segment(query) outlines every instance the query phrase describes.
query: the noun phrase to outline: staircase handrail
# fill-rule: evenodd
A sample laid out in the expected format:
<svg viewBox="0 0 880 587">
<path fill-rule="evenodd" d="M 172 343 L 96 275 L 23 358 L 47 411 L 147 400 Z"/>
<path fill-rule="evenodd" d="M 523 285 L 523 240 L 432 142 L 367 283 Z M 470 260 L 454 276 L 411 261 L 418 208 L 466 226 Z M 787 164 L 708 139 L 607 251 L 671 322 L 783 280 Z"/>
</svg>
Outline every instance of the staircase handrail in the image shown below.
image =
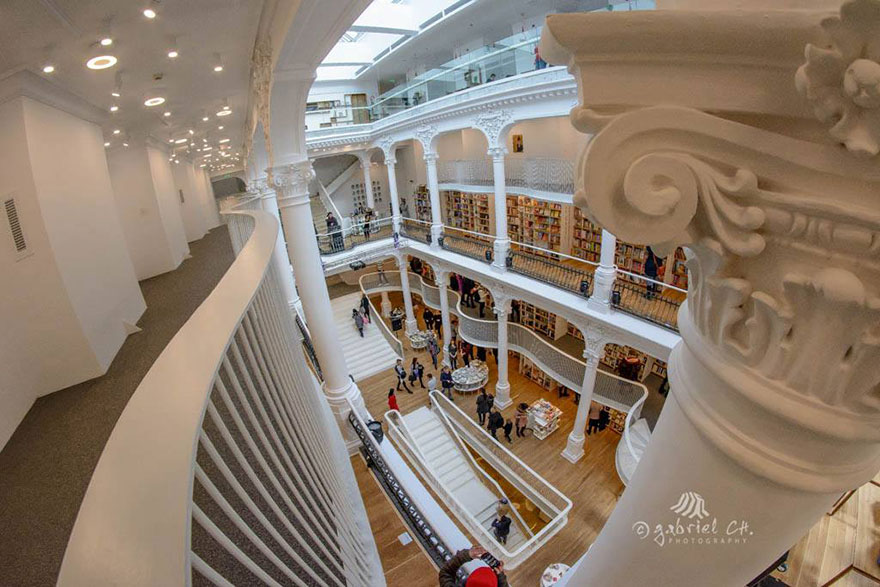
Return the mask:
<svg viewBox="0 0 880 587">
<path fill-rule="evenodd" d="M 536 494 L 543 498 L 545 507 L 555 510 L 554 515 L 546 525 L 513 552 L 514 557 L 512 568 L 524 560 L 544 544 L 566 525 L 568 514 L 572 507 L 572 501 L 489 434 L 486 430 L 479 426 L 454 403 L 438 391 L 433 391 L 428 394 L 432 404 L 442 416 L 449 426 L 454 428 L 459 422 L 453 423 L 449 418 L 449 412 L 455 413 L 460 418 L 479 431 L 474 441 L 482 437 L 485 442 L 479 444 L 484 447 L 487 442 L 492 456 L 497 456 L 497 450 L 511 461 L 523 472 L 531 476 L 561 502 L 562 507 L 551 502 L 547 496 L 541 494 L 536 488 L 532 488 L 532 497 Z M 519 488 L 532 486 L 507 463 L 503 463 L 515 480 L 511 483 Z M 475 445 L 474 449 L 485 456 L 485 452 Z M 511 507 L 512 512 L 516 509 Z"/>
<path fill-rule="evenodd" d="M 632 431 L 632 427 L 639 417 L 643 406 L 648 396 L 648 392 L 646 388 L 644 393 L 640 399 L 635 403 L 627 415 L 625 421 L 623 434 L 623 438 L 626 444 L 628 451 L 635 461 L 639 460 L 640 456 L 636 454 L 631 439 Z"/>
<path fill-rule="evenodd" d="M 402 341 L 397 337 L 393 333 L 382 318 L 381 313 L 377 311 L 364 286 L 364 278 L 371 275 L 380 275 L 377 273 L 365 274 L 359 277 L 359 287 L 362 295 L 366 295 L 369 303 L 370 313 L 371 318 L 377 325 L 383 336 L 392 348 L 399 359 L 404 360 L 404 347 Z"/>
</svg>

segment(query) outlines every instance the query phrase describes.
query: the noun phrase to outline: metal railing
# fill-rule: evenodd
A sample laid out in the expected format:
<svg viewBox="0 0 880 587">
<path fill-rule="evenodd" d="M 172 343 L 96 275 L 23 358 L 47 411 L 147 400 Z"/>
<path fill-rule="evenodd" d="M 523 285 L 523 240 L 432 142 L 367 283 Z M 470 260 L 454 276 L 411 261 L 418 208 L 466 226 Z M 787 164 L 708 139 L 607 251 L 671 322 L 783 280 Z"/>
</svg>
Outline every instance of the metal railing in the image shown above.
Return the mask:
<svg viewBox="0 0 880 587">
<path fill-rule="evenodd" d="M 401 227 L 400 231 L 402 236 L 422 242 L 430 243 L 430 233 L 431 223 L 413 218 L 403 217 L 401 219 Z"/>
<path fill-rule="evenodd" d="M 181 586 L 202 580 L 226 586 L 248 574 L 267 584 L 384 585 L 384 575 L 359 493 L 342 436 L 327 403 L 305 361 L 296 326 L 282 294 L 273 256 L 279 228 L 276 219 L 264 212 L 232 212 L 227 218 L 236 259 L 213 291 L 168 344 L 139 385 L 119 419 L 97 465 L 79 511 L 59 575 L 58 585 Z"/>
<path fill-rule="evenodd" d="M 492 236 L 463 229 L 446 226 L 444 226 L 444 235 L 440 243 L 443 249 L 458 253 L 480 261 L 488 262 L 492 262 L 494 251 L 494 241 Z"/>
<path fill-rule="evenodd" d="M 298 313 L 295 317 L 296 326 L 303 340 L 302 344 L 305 355 L 313 372 L 314 372 L 319 381 L 323 381 L 323 375 L 319 361 L 308 330 Z"/>
<path fill-rule="evenodd" d="M 376 308 L 369 296 L 367 295 L 370 311 L 370 318 L 376 324 L 383 336 L 392 348 L 399 359 L 404 359 L 404 349 L 403 344 L 393 333 L 383 319 L 380 312 Z M 388 275 L 384 272 L 378 273 L 363 274 L 359 279 L 359 285 L 362 293 L 366 294 L 369 291 L 381 291 L 384 285 L 389 284 Z M 392 272 L 391 275 L 396 277 L 397 287 L 400 287 L 400 283 L 399 272 Z"/>
<path fill-rule="evenodd" d="M 592 294 L 593 271 L 597 264 L 565 254 L 518 242 L 511 241 L 511 246 L 507 259 L 507 267 L 512 271 L 568 291 L 587 298 Z"/>
<path fill-rule="evenodd" d="M 377 478 L 391 501 L 405 517 L 409 526 L 413 531 L 416 537 L 436 566 L 441 567 L 454 555 L 440 537 L 426 518 L 411 499 L 393 471 L 387 464 L 380 451 L 377 442 L 358 413 L 356 409 L 352 408 L 348 416 L 348 420 L 362 444 L 361 451 L 364 456 L 368 466 L 377 473 Z"/>
<path fill-rule="evenodd" d="M 330 255 L 350 250 L 366 243 L 390 237 L 393 229 L 391 217 L 379 219 L 354 225 L 348 228 L 335 230 L 325 233 L 317 234 L 319 252 L 323 255 Z"/>
<path fill-rule="evenodd" d="M 525 195 L 533 195 L 533 192 L 543 192 L 570 195 L 574 194 L 574 184 L 575 174 L 573 161 L 568 159 L 507 156 L 505 160 L 505 184 L 510 192 L 517 193 L 519 189 L 526 189 Z M 440 184 L 451 184 L 467 186 L 490 187 L 494 185 L 493 165 L 491 159 L 472 159 L 468 160 L 438 160 L 438 180 Z"/>
<path fill-rule="evenodd" d="M 613 286 L 611 303 L 613 307 L 619 310 L 677 332 L 678 328 L 677 322 L 678 312 L 687 295 L 687 291 L 646 277 L 618 269 L 617 276 Z"/>
</svg>

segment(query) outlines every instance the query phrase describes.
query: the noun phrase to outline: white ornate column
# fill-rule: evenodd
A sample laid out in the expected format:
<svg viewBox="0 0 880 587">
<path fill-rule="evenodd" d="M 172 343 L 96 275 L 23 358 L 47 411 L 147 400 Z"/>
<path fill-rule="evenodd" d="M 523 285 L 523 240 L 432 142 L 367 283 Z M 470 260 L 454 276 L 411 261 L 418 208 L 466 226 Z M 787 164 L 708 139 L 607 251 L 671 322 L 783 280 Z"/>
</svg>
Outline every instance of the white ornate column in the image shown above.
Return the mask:
<svg viewBox="0 0 880 587">
<path fill-rule="evenodd" d="M 710 10 L 720 3 L 677 0 L 675 11 L 550 15 L 543 31 L 541 54 L 552 63 L 566 63 L 576 75 L 582 105 L 570 115 L 575 128 L 595 135 L 580 159 L 575 203 L 623 241 L 650 244 L 663 256 L 682 244 L 688 249 L 689 295 L 677 319 L 682 338 L 669 359 L 671 393 L 627 489 L 589 552 L 566 577 L 567 585 L 745 585 L 797 542 L 844 492 L 870 480 L 880 468 L 880 213 L 880 104 L 877 32 L 880 28 L 880 0 L 846 0 L 837 16 L 828 11 L 837 3 L 819 0 L 800 3 L 798 10 L 768 9 L 760 2 L 738 2 L 736 11 Z M 619 67 L 626 64 L 627 84 L 620 84 Z"/>
<path fill-rule="evenodd" d="M 406 255 L 401 253 L 395 255 L 400 274 L 402 293 L 404 301 L 404 305 L 406 318 L 405 327 L 405 334 L 410 335 L 418 331 L 418 325 L 413 306 L 406 259 Z"/>
<path fill-rule="evenodd" d="M 381 312 L 383 317 L 389 318 L 392 310 L 392 304 L 390 300 L 389 294 L 386 290 L 381 293 Z"/>
<path fill-rule="evenodd" d="M 507 219 L 505 157 L 507 153 L 506 144 L 507 132 L 514 121 L 511 112 L 507 110 L 497 110 L 492 112 L 482 113 L 473 120 L 473 127 L 479 130 L 486 136 L 489 147 L 488 154 L 492 159 L 493 171 L 495 227 L 494 253 L 492 267 L 501 271 L 506 271 L 506 260 L 510 243 L 508 234 Z"/>
<path fill-rule="evenodd" d="M 296 288 L 295 279 L 288 254 L 285 239 L 285 234 L 282 226 L 278 233 L 273 260 L 278 273 L 283 295 L 290 309 L 302 314 L 302 304 Z M 276 192 L 267 184 L 266 177 L 254 180 L 254 188 L 257 195 L 261 198 L 260 202 L 262 209 L 276 218 L 281 225 L 281 219 Z"/>
<path fill-rule="evenodd" d="M 450 366 L 448 346 L 452 336 L 451 329 L 451 324 L 448 300 L 448 289 L 449 271 L 434 266 L 435 279 L 435 283 L 439 289 L 441 309 L 441 320 L 443 335 L 443 357 L 442 361 L 443 365 Z"/>
<path fill-rule="evenodd" d="M 375 206 L 374 198 L 371 175 L 371 159 L 369 151 L 357 153 L 360 162 L 360 166 L 363 172 L 366 202 L 368 208 L 375 210 L 374 204 Z"/>
<path fill-rule="evenodd" d="M 585 344 L 583 355 L 585 362 L 585 370 L 582 385 L 579 391 L 579 402 L 573 427 L 567 439 L 566 447 L 561 454 L 567 460 L 574 463 L 581 459 L 584 455 L 585 433 L 597 376 L 599 363 L 602 358 L 608 335 L 605 331 L 594 326 L 578 326 L 584 336 Z"/>
<path fill-rule="evenodd" d="M 608 312 L 611 308 L 611 298 L 617 270 L 616 263 L 616 237 L 608 231 L 603 228 L 601 237 L 600 252 L 600 264 L 593 273 L 593 286 L 591 295 L 588 301 L 590 307 L 601 312 Z"/>
<path fill-rule="evenodd" d="M 323 390 L 350 449 L 356 447 L 358 442 L 347 420 L 350 401 L 365 414 L 364 402 L 358 387 L 350 378 L 345 358 L 341 353 L 328 292 L 312 223 L 308 186 L 313 174 L 309 160 L 294 163 L 275 167 L 271 170 L 283 227 L 288 239 L 287 248 L 295 272 L 300 278 L 300 294 L 313 345 L 324 375 Z"/>
<path fill-rule="evenodd" d="M 508 372 L 509 357 L 508 326 L 507 318 L 509 314 L 512 298 L 496 290 L 492 290 L 492 297 L 495 303 L 493 310 L 496 315 L 498 323 L 497 344 L 498 353 L 497 362 L 498 374 L 495 389 L 495 405 L 501 409 L 506 408 L 512 404 Z"/>
<path fill-rule="evenodd" d="M 382 149 L 388 177 L 389 194 L 392 211 L 392 224 L 394 233 L 400 233 L 401 217 L 397 183 L 396 176 L 396 152 L 395 141 L 390 137 L 385 137 L 379 141 L 378 147 Z"/>
<path fill-rule="evenodd" d="M 431 247 L 440 248 L 440 239 L 443 234 L 443 228 L 437 169 L 437 155 L 434 149 L 434 140 L 438 133 L 437 128 L 430 126 L 417 128 L 415 135 L 422 145 L 426 166 L 428 187 L 431 206 Z"/>
</svg>

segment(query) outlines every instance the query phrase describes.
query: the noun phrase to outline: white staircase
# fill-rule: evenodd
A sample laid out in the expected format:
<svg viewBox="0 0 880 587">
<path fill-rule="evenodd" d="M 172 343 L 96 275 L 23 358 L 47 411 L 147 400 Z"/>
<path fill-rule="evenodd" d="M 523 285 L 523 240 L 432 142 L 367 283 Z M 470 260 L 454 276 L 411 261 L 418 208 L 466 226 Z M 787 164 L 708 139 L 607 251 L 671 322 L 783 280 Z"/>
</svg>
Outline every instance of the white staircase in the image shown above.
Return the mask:
<svg viewBox="0 0 880 587">
<path fill-rule="evenodd" d="M 651 437 L 651 432 L 646 419 L 642 418 L 636 421 L 633 425 L 626 428 L 623 436 L 618 444 L 616 452 L 616 463 L 618 475 L 626 486 L 632 477 L 649 441 Z M 632 448 L 632 453 L 628 448 L 626 440 L 627 434 Z"/>
<path fill-rule="evenodd" d="M 392 370 L 398 357 L 375 323 L 366 324 L 364 328 L 364 337 L 361 338 L 351 316 L 352 309 L 360 307 L 361 293 L 357 292 L 331 300 L 337 333 L 350 373 L 357 382 L 382 371 Z"/>
<path fill-rule="evenodd" d="M 414 444 L 424 457 L 427 465 L 443 485 L 482 526 L 491 532 L 491 524 L 496 518 L 496 509 L 500 498 L 504 496 L 497 487 L 491 487 L 484 483 L 485 477 L 478 475 L 470 455 L 466 455 L 458 442 L 450 433 L 434 412 L 424 406 L 402 417 L 407 428 L 412 435 Z M 512 519 L 506 547 L 509 551 L 513 551 L 527 540 L 516 521 Z"/>
</svg>

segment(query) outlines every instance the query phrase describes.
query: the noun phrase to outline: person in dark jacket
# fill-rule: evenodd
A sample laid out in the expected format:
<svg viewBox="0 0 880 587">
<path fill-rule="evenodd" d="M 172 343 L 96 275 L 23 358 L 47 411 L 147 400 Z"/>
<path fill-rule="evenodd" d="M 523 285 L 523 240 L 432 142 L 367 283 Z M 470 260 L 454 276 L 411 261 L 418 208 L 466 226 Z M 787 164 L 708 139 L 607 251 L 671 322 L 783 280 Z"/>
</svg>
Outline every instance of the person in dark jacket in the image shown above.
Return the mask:
<svg viewBox="0 0 880 587">
<path fill-rule="evenodd" d="M 510 443 L 512 443 L 511 433 L 513 429 L 513 421 L 509 419 L 504 423 L 503 427 L 505 439 Z"/>
<path fill-rule="evenodd" d="M 352 317 L 354 321 L 356 327 L 361 337 L 364 337 L 363 329 L 364 327 L 364 320 L 362 314 L 356 309 L 352 309 Z"/>
<path fill-rule="evenodd" d="M 505 545 L 510 531 L 511 520 L 508 516 L 502 515 L 492 522 L 492 526 L 494 534 L 499 543 Z"/>
<path fill-rule="evenodd" d="M 644 266 L 644 274 L 649 278 L 656 281 L 658 278 L 659 268 L 662 263 L 650 246 L 646 248 L 646 256 Z M 657 284 L 649 282 L 646 286 L 646 299 L 653 299 L 660 290 L 660 286 Z"/>
<path fill-rule="evenodd" d="M 460 344 L 460 351 L 466 368 L 470 365 L 471 355 L 471 345 L 465 341 L 463 339 Z"/>
<path fill-rule="evenodd" d="M 481 388 L 480 392 L 477 396 L 476 401 L 476 408 L 478 419 L 480 426 L 486 425 L 486 417 L 489 411 L 488 398 L 485 388 Z"/>
<path fill-rule="evenodd" d="M 417 379 L 421 386 L 421 388 L 426 388 L 423 380 L 424 370 L 424 366 L 420 363 L 416 357 L 414 357 L 411 366 L 410 381 L 413 385 Z"/>
<path fill-rule="evenodd" d="M 450 365 L 453 370 L 457 369 L 459 349 L 458 351 L 458 343 L 454 337 L 450 342 L 448 346 L 448 352 Z"/>
<path fill-rule="evenodd" d="M 361 299 L 360 304 L 363 311 L 363 314 L 366 320 L 369 321 L 369 309 L 370 303 L 368 297 L 364 294 Z"/>
<path fill-rule="evenodd" d="M 508 582 L 503 567 L 503 563 L 494 569 L 487 566 L 480 566 L 471 571 L 469 575 L 464 579 L 464 583 L 460 582 L 458 575 L 462 566 L 487 554 L 486 550 L 479 546 L 474 546 L 468 550 L 460 550 L 439 570 L 439 587 L 508 587 Z"/>
<path fill-rule="evenodd" d="M 501 413 L 497 410 L 493 409 L 490 413 L 488 420 L 488 427 L 489 431 L 493 437 L 497 440 L 497 430 L 504 427 L 504 418 Z"/>
<path fill-rule="evenodd" d="M 396 375 L 398 379 L 397 386 L 398 391 L 402 385 L 407 392 L 411 394 L 412 392 L 407 385 L 407 380 L 406 382 L 407 375 L 406 371 L 400 359 L 398 359 L 394 368 Z"/>
<path fill-rule="evenodd" d="M 452 377 L 451 371 L 448 367 L 444 367 L 441 372 L 440 378 L 442 390 L 445 395 L 452 401 L 454 401 L 452 390 L 454 383 Z"/>
<path fill-rule="evenodd" d="M 426 306 L 423 312 L 422 316 L 425 323 L 426 329 L 427 331 L 433 330 L 434 320 L 435 318 L 433 313 L 430 308 Z"/>
</svg>

